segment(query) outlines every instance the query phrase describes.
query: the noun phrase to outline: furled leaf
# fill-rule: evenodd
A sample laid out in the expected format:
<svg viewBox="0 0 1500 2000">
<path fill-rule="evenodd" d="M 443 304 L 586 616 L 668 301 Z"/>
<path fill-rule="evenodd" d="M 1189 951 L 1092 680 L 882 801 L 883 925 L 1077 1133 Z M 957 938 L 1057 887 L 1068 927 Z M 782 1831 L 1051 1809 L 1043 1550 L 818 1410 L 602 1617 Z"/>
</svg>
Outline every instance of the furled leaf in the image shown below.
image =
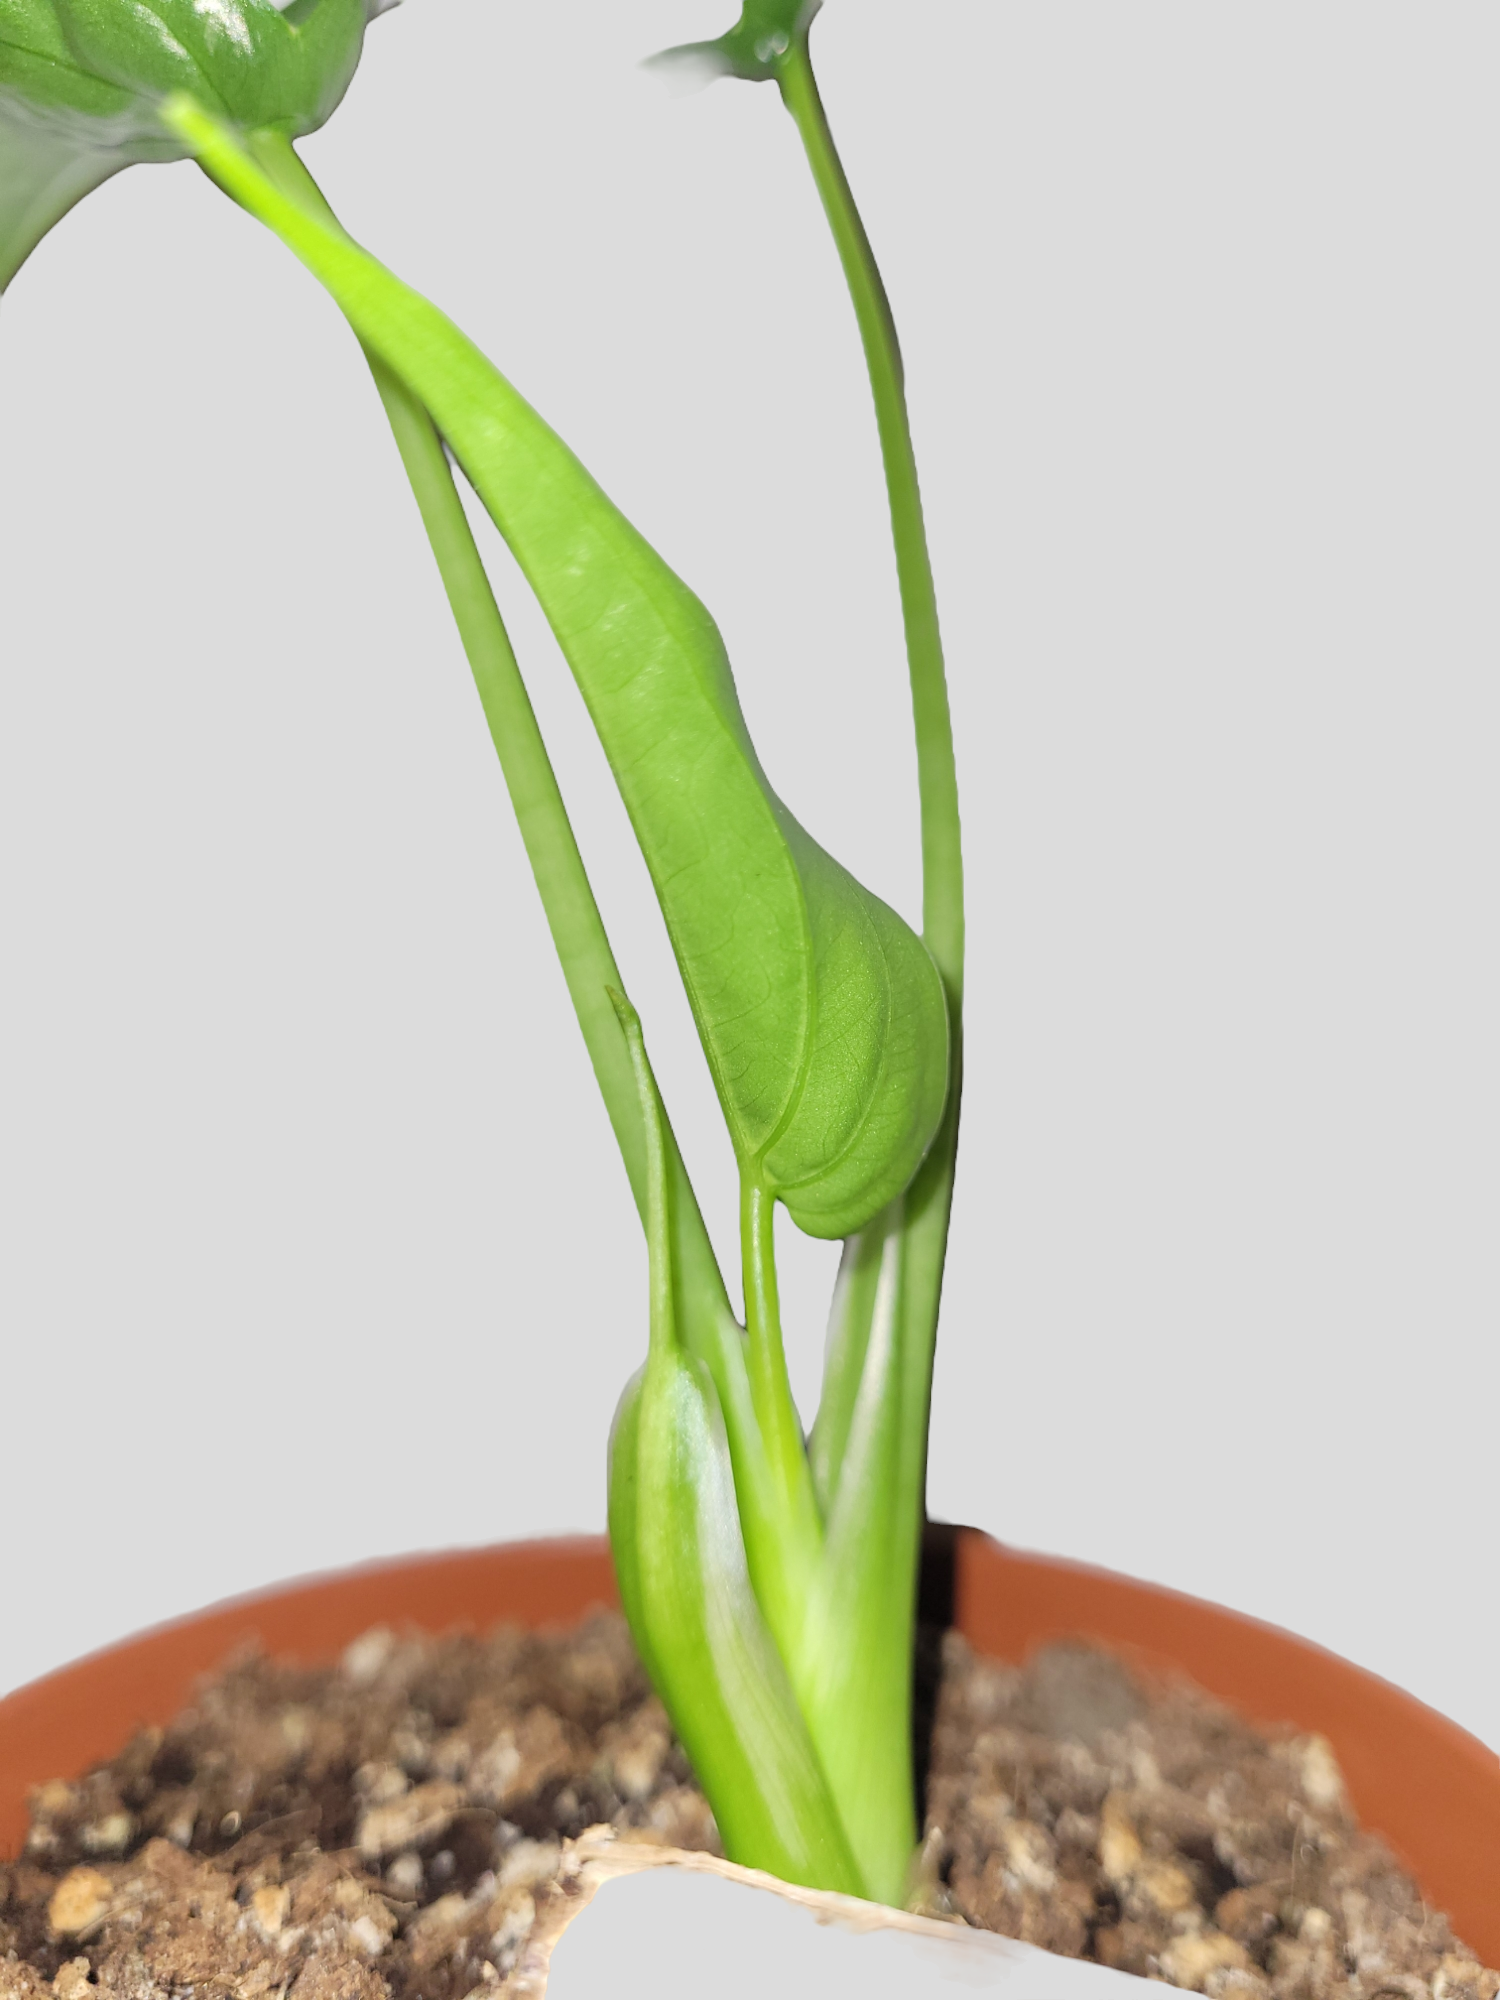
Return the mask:
<svg viewBox="0 0 1500 2000">
<path fill-rule="evenodd" d="M 948 1085 L 947 1011 L 939 975 L 920 940 L 890 908 L 863 888 L 809 836 L 771 789 L 748 736 L 720 635 L 704 607 L 616 509 L 561 440 L 445 316 L 336 231 L 296 209 L 201 108 L 176 101 L 165 115 L 231 193 L 285 240 L 327 287 L 361 336 L 423 401 L 520 562 L 550 621 L 588 704 L 652 875 L 742 1170 L 780 1198 L 808 1233 L 839 1238 L 856 1230 L 909 1182 L 936 1131 Z"/>
<path fill-rule="evenodd" d="M 709 1370 L 685 1350 L 675 1323 L 671 1206 L 662 1110 L 635 1011 L 616 995 L 616 1004 L 631 1053 L 647 1136 L 650 1335 L 647 1363 L 626 1388 L 610 1435 L 609 1528 L 621 1598 L 641 1655 L 709 1799 L 729 1858 L 809 1886 L 862 1894 L 862 1882 L 805 1723 L 751 1585 L 723 1420 Z"/>
<path fill-rule="evenodd" d="M 715 1813 L 728 1857 L 795 1882 L 857 1895 L 865 1892 L 805 1724 L 751 1586 L 736 1508 L 728 1447 L 712 1383 L 704 1366 L 679 1350 L 659 1363 L 650 1361 L 626 1388 L 611 1435 L 609 1478 L 609 1530 L 621 1595 L 637 1646 Z"/>
</svg>

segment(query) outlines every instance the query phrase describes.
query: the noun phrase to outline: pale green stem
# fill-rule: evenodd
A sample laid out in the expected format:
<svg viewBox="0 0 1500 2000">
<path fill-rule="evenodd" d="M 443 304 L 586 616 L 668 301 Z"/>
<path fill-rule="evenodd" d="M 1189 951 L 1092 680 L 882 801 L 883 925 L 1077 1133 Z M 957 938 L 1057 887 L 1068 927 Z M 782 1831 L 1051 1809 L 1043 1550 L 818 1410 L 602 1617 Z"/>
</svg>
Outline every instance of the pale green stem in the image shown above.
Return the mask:
<svg viewBox="0 0 1500 2000">
<path fill-rule="evenodd" d="M 628 1046 L 606 989 L 624 986 L 523 678 L 438 434 L 423 406 L 379 356 L 364 349 L 431 546 L 480 698 L 573 1004 L 638 1207 L 646 1214 L 646 1139 Z M 251 134 L 248 147 L 282 191 L 337 227 L 335 216 L 284 134 L 269 129 Z"/>
<path fill-rule="evenodd" d="M 884 1262 L 884 1215 L 845 1243 L 829 1317 L 826 1354 L 819 1404 L 809 1440 L 809 1458 L 820 1510 L 826 1523 L 832 1512 L 868 1351 L 870 1330 Z"/>
<path fill-rule="evenodd" d="M 831 1424 L 825 1441 L 814 1440 L 813 1468 L 822 1470 L 825 1499 L 825 1554 L 809 1618 L 810 1673 L 803 1703 L 812 1733 L 871 1892 L 886 1901 L 902 1901 L 916 1838 L 910 1734 L 912 1525 L 920 1518 L 910 1483 L 903 1480 L 903 1420 L 907 1397 L 904 1196 L 872 1223 L 855 1250 L 857 1283 L 847 1290 L 824 1385 Z"/>
<path fill-rule="evenodd" d="M 741 1178 L 741 1235 L 750 1382 L 761 1434 L 767 1439 L 776 1473 L 789 1500 L 805 1482 L 810 1487 L 803 1433 L 791 1392 L 781 1329 L 779 1295 L 774 1252 L 774 1197 L 748 1169 Z"/>
<path fill-rule="evenodd" d="M 440 440 L 425 410 L 384 363 L 370 354 L 371 370 L 429 538 L 470 665 L 565 979 L 638 1206 L 644 1210 L 648 1172 L 627 1047 L 605 989 L 622 982 L 541 733 Z"/>
<path fill-rule="evenodd" d="M 923 936 L 942 973 L 955 1013 L 961 997 L 964 947 L 963 876 L 956 772 L 951 720 L 934 585 L 907 407 L 898 339 L 887 295 L 829 128 L 803 38 L 789 52 L 779 78 L 783 98 L 796 123 L 837 248 L 856 315 L 872 391 L 887 486 L 907 648 L 917 748 L 923 859 Z"/>
<path fill-rule="evenodd" d="M 797 125 L 849 287 L 869 375 L 886 478 L 906 638 L 917 749 L 923 860 L 923 936 L 944 978 L 950 1013 L 950 1090 L 943 1125 L 907 1197 L 904 1362 L 907 1386 L 902 1405 L 902 1480 L 920 1508 L 925 1481 L 932 1359 L 945 1259 L 957 1149 L 962 1075 L 962 1002 L 964 946 L 963 871 L 954 743 L 934 586 L 896 329 L 887 294 L 828 125 L 803 36 L 789 52 L 780 80 L 783 98 Z M 914 1582 L 919 1524 L 913 1524 L 911 1556 Z"/>
<path fill-rule="evenodd" d="M 671 1238 L 672 1180 L 665 1114 L 646 1051 L 641 1023 L 632 1005 L 620 990 L 611 986 L 608 998 L 623 1030 L 641 1110 L 646 1159 L 649 1286 L 649 1361 L 660 1364 L 676 1346 L 677 1338 Z"/>
<path fill-rule="evenodd" d="M 795 1682 L 798 1678 L 808 1595 L 822 1543 L 822 1527 L 801 1425 L 791 1391 L 783 1341 L 774 1248 L 774 1196 L 761 1184 L 752 1167 L 744 1168 L 741 1181 L 741 1243 L 750 1393 L 771 1487 L 776 1496 L 783 1526 L 774 1562 L 751 1566 L 764 1613 Z"/>
<path fill-rule="evenodd" d="M 831 134 L 803 35 L 788 54 L 779 79 L 784 100 L 795 121 L 833 234 L 854 308 L 872 390 L 886 478 L 905 630 L 918 759 L 923 861 L 923 936 L 944 978 L 949 1001 L 951 1047 L 949 1103 L 935 1144 L 908 1194 L 904 1357 L 907 1385 L 902 1407 L 903 1473 L 919 1509 L 924 1485 L 932 1355 L 942 1281 L 957 1145 L 962 1072 L 963 870 L 953 735 L 937 610 L 897 334 L 885 288 Z M 913 1587 L 918 1537 L 914 1526 L 912 1546 Z"/>
</svg>

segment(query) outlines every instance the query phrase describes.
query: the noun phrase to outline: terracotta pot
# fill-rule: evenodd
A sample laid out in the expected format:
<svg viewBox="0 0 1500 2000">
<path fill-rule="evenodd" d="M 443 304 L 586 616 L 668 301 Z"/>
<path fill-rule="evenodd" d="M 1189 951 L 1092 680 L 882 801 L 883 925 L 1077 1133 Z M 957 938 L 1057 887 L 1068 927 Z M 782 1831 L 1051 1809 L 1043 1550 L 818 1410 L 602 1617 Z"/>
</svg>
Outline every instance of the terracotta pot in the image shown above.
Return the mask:
<svg viewBox="0 0 1500 2000">
<path fill-rule="evenodd" d="M 930 1533 L 923 1587 L 926 1614 L 949 1617 L 980 1650 L 1016 1662 L 1048 1638 L 1082 1634 L 1104 1641 L 1152 1672 L 1179 1670 L 1255 1719 L 1322 1733 L 1333 1743 L 1361 1820 L 1385 1836 L 1433 1906 L 1447 1910 L 1459 1935 L 1491 1965 L 1500 1965 L 1500 1758 L 1453 1724 L 1388 1684 L 1318 1648 L 1273 1628 L 1187 1597 L 1085 1567 L 1008 1550 L 972 1530 L 937 1528 Z M 199 1613 L 79 1661 L 0 1700 L 0 1854 L 13 1854 L 25 1831 L 27 1788 L 51 1777 L 76 1774 L 117 1751 L 138 1724 L 165 1722 L 187 1701 L 195 1680 L 247 1641 L 311 1662 L 330 1659 L 370 1625 L 410 1623 L 433 1631 L 514 1619 L 533 1625 L 574 1620 L 591 1606 L 616 1602 L 608 1548 L 602 1538 L 559 1540 L 408 1558 L 294 1583 Z"/>
</svg>

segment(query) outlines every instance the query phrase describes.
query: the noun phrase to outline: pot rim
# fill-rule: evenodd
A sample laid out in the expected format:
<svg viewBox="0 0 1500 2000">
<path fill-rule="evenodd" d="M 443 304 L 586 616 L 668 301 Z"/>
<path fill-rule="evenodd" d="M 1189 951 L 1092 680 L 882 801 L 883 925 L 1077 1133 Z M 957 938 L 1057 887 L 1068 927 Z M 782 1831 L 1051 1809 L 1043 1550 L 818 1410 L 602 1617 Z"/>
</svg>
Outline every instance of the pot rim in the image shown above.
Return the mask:
<svg viewBox="0 0 1500 2000">
<path fill-rule="evenodd" d="M 1468 1947 L 1500 1965 L 1500 1757 L 1453 1722 L 1385 1680 L 1273 1625 L 1181 1593 L 1084 1564 L 1007 1548 L 974 1529 L 936 1524 L 927 1531 L 921 1608 L 925 1616 L 957 1626 L 979 1651 L 1018 1662 L 1048 1640 L 1081 1636 L 1109 1646 L 1155 1677 L 1185 1675 L 1253 1720 L 1326 1736 L 1340 1761 L 1354 1807 L 1364 1825 L 1382 1833 L 1434 1907 L 1445 1909 Z M 137 1726 L 165 1723 L 188 1702 L 195 1682 L 247 1643 L 314 1664 L 334 1660 L 359 1633 L 382 1623 L 434 1631 L 487 1627 L 509 1617 L 534 1626 L 575 1622 L 593 1608 L 619 1604 L 605 1537 L 566 1536 L 376 1559 L 350 1568 L 314 1573 L 220 1601 L 103 1647 L 0 1698 L 0 1856 L 14 1851 L 25 1831 L 27 1791 L 48 1778 L 79 1772 L 117 1752 Z"/>
</svg>

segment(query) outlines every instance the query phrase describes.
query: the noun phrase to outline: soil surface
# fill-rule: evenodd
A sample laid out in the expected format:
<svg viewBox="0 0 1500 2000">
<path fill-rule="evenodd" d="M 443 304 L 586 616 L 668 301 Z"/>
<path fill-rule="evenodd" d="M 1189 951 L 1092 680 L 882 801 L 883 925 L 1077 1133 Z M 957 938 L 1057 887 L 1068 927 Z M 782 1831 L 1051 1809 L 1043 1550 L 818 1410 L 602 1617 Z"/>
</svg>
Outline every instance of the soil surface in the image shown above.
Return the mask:
<svg viewBox="0 0 1500 2000">
<path fill-rule="evenodd" d="M 372 1631 L 351 1646 L 338 1668 L 312 1671 L 254 1657 L 235 1663 L 166 1729 L 143 1732 L 108 1766 L 37 1790 L 24 1858 L 0 1868 L 0 2000 L 504 2000 L 509 1977 L 554 1878 L 562 1840 L 608 1820 L 635 1839 L 717 1852 L 716 1827 L 616 1616 L 599 1616 L 573 1633 L 427 1639 Z M 1022 1671 L 977 1658 L 952 1633 L 930 1649 L 927 1820 L 916 1907 L 1228 2000 L 1497 2000 L 1500 1975 L 1479 1966 L 1373 1837 L 1354 1826 L 1334 1757 L 1322 1738 L 1259 1732 L 1190 1687 L 1143 1687 L 1112 1657 L 1078 1646 L 1051 1647 Z"/>
</svg>

